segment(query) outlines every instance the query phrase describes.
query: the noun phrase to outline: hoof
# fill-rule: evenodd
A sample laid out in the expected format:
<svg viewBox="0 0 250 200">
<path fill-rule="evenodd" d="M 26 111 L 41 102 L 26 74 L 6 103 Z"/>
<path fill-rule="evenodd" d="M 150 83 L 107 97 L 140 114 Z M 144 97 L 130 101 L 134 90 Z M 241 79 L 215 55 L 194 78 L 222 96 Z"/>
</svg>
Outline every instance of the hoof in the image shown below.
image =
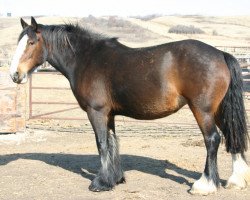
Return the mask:
<svg viewBox="0 0 250 200">
<path fill-rule="evenodd" d="M 194 194 L 205 195 L 203 196 L 207 195 L 217 192 L 217 188 L 215 184 L 214 184 L 212 180 L 208 180 L 204 174 L 203 174 L 200 179 L 195 182 L 192 187 L 190 191 L 188 191 L 192 194 Z"/>
<path fill-rule="evenodd" d="M 112 190 L 113 186 L 109 185 L 111 184 L 106 183 L 103 181 L 102 181 L 100 177 L 96 177 L 91 183 L 89 187 L 89 190 L 95 192 L 107 191 Z"/>
<path fill-rule="evenodd" d="M 117 185 L 120 184 L 126 183 L 126 181 L 124 177 L 123 177 L 116 183 Z"/>
<path fill-rule="evenodd" d="M 229 179 L 228 180 L 226 185 L 225 188 L 229 188 L 243 189 L 247 187 L 250 183 L 250 168 L 240 154 L 232 154 L 233 162 L 233 172 Z"/>
<path fill-rule="evenodd" d="M 239 190 L 246 188 L 247 185 L 244 179 L 241 179 L 237 178 L 237 180 L 234 178 L 230 177 L 230 178 L 227 182 L 225 186 L 226 189 L 233 189 L 231 188 L 237 189 L 241 189 Z"/>
<path fill-rule="evenodd" d="M 250 183 L 250 168 L 243 173 L 235 173 L 231 176 L 227 182 L 226 186 L 224 187 L 228 189 L 234 188 L 239 189 L 245 189 Z"/>
</svg>

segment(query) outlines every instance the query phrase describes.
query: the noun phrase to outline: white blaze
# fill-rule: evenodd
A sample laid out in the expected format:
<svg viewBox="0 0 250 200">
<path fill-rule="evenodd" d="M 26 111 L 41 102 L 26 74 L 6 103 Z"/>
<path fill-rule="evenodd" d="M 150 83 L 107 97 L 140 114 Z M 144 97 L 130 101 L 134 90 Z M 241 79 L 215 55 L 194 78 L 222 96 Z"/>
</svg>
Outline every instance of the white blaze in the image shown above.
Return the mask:
<svg viewBox="0 0 250 200">
<path fill-rule="evenodd" d="M 26 47 L 27 42 L 28 38 L 27 34 L 26 36 L 25 34 L 19 42 L 13 58 L 11 64 L 10 70 L 10 74 L 13 75 L 16 71 L 17 73 L 17 69 L 19 62 L 20 59 L 23 54 Z"/>
</svg>

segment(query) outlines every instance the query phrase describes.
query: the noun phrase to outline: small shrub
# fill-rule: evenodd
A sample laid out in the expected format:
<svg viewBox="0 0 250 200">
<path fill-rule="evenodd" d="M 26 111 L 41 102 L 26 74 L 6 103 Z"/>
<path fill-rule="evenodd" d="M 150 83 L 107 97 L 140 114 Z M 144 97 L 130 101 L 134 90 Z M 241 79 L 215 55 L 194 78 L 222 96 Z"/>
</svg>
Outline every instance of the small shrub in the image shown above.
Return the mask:
<svg viewBox="0 0 250 200">
<path fill-rule="evenodd" d="M 184 34 L 202 34 L 205 32 L 202 29 L 195 27 L 192 25 L 188 26 L 182 25 L 178 25 L 174 26 L 169 29 L 169 33 Z"/>
<path fill-rule="evenodd" d="M 218 34 L 219 33 L 215 30 L 213 30 L 212 34 L 213 36 L 217 36 Z"/>
<path fill-rule="evenodd" d="M 141 15 L 137 16 L 131 16 L 131 18 L 140 19 L 144 21 L 149 21 L 156 18 L 161 17 L 163 16 L 159 14 L 150 14 L 152 15 L 140 16 Z"/>
</svg>

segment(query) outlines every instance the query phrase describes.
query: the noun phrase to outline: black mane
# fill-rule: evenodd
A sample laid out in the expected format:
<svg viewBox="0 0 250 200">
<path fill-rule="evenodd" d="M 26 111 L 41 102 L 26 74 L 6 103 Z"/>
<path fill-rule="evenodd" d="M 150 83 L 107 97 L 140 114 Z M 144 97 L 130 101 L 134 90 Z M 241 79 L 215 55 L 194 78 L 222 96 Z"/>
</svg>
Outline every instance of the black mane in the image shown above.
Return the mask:
<svg viewBox="0 0 250 200">
<path fill-rule="evenodd" d="M 85 39 L 96 40 L 94 41 L 99 40 L 108 39 L 108 37 L 106 37 L 101 34 L 95 33 L 91 31 L 81 27 L 79 24 L 62 24 L 60 25 L 41 25 L 43 30 L 44 34 L 48 33 L 49 34 L 53 37 L 59 38 L 63 38 L 69 36 L 69 35 L 73 35 L 81 37 Z"/>
<path fill-rule="evenodd" d="M 83 49 L 88 48 L 98 43 L 109 40 L 113 40 L 114 38 L 105 37 L 104 35 L 96 33 L 81 27 L 77 24 L 64 24 L 62 25 L 56 25 L 42 26 L 43 31 L 42 32 L 43 37 L 51 44 L 55 47 L 59 49 L 62 49 L 66 47 L 70 47 L 74 52 L 79 49 Z M 85 48 L 83 46 L 84 44 Z"/>
<path fill-rule="evenodd" d="M 62 50 L 69 47 L 69 48 L 75 52 L 78 49 L 83 48 L 83 44 L 88 48 L 92 45 L 106 41 L 118 43 L 117 38 L 113 38 L 102 35 L 104 34 L 95 33 L 89 30 L 82 27 L 78 24 L 71 24 L 49 25 L 43 25 L 39 24 L 38 26 L 38 30 L 37 31 L 42 33 L 43 38 L 45 42 L 51 45 L 52 43 L 53 48 L 56 48 Z M 34 31 L 30 25 L 29 27 L 25 28 L 20 35 L 18 41 L 26 34 L 30 36 Z"/>
</svg>

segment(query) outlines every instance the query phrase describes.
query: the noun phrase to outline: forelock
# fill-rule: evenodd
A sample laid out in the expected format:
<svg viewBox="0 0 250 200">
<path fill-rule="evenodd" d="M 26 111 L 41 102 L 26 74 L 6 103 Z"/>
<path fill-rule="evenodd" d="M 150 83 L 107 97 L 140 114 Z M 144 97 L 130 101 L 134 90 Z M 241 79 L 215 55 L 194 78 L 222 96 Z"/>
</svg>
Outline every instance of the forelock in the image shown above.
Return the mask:
<svg viewBox="0 0 250 200">
<path fill-rule="evenodd" d="M 28 35 L 27 36 L 32 38 L 36 38 L 36 34 L 32 27 L 31 26 L 27 26 L 29 27 L 24 28 L 20 35 L 19 34 L 18 42 L 21 40 L 24 35 Z"/>
</svg>

